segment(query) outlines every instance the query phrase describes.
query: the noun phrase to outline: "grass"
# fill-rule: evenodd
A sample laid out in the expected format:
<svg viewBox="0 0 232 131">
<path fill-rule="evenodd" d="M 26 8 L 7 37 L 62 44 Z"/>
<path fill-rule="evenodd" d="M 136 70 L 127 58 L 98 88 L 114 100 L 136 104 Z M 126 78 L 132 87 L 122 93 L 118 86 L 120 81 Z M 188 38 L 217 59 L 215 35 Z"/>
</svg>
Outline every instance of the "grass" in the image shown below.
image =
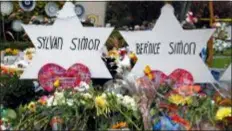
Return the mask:
<svg viewBox="0 0 232 131">
<path fill-rule="evenodd" d="M 232 48 L 228 48 L 230 49 L 227 49 L 224 51 L 220 53 L 221 52 L 217 52 L 213 51 L 215 52 L 214 55 L 217 56 L 222 56 L 220 55 L 227 56 L 231 56 L 232 54 Z"/>
<path fill-rule="evenodd" d="M 231 63 L 231 57 L 228 57 L 224 58 L 217 58 L 213 60 L 213 66 L 211 67 L 216 68 L 224 68 L 228 67 Z"/>
</svg>

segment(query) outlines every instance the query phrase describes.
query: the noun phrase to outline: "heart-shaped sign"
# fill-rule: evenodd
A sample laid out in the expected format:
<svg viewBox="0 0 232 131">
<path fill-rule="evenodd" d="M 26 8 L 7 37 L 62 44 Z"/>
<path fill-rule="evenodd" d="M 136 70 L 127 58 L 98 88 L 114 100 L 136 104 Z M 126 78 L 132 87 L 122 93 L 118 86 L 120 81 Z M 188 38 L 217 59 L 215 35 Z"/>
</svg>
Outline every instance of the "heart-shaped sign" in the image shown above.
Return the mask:
<svg viewBox="0 0 232 131">
<path fill-rule="evenodd" d="M 77 63 L 72 66 L 67 70 L 60 66 L 52 63 L 51 63 L 43 66 L 40 70 L 38 75 L 38 79 L 40 84 L 46 91 L 51 92 L 54 88 L 54 82 L 58 80 L 59 80 L 59 86 L 62 88 L 73 88 L 79 85 L 81 81 L 88 83 L 91 81 L 91 76 L 90 72 L 88 68 L 82 64 Z"/>
<path fill-rule="evenodd" d="M 155 76 L 153 82 L 155 82 L 157 84 L 162 84 L 166 82 L 170 82 L 170 81 L 174 82 L 174 86 L 177 87 L 184 85 L 189 85 L 193 84 L 194 80 L 193 77 L 190 72 L 187 71 L 183 69 L 177 69 L 175 70 L 168 76 L 164 73 L 161 71 L 157 70 L 153 70 L 152 72 L 154 75 Z"/>
</svg>

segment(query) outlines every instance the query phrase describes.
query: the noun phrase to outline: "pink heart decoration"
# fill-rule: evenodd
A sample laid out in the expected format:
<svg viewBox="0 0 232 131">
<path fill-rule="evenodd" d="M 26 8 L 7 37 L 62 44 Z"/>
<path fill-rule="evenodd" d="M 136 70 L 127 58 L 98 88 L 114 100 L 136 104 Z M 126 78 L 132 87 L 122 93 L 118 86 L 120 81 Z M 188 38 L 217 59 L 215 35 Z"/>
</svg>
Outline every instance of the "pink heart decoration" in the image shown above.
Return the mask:
<svg viewBox="0 0 232 131">
<path fill-rule="evenodd" d="M 57 80 L 61 81 L 60 82 L 60 87 L 63 88 L 73 88 L 77 86 L 79 86 L 80 82 L 83 81 L 87 83 L 89 83 L 91 80 L 91 75 L 89 70 L 85 65 L 77 63 L 72 66 L 67 70 L 56 64 L 51 63 L 44 65 L 40 70 L 38 74 L 38 79 L 40 84 L 46 91 L 51 92 L 54 88 L 53 83 Z"/>
<path fill-rule="evenodd" d="M 190 72 L 187 71 L 183 69 L 177 69 L 175 70 L 168 76 L 161 71 L 157 70 L 153 70 L 152 73 L 154 73 L 155 78 L 153 82 L 155 82 L 157 84 L 163 84 L 163 83 L 172 81 L 174 82 L 174 86 L 177 87 L 178 87 L 182 85 L 189 85 L 193 84 L 194 80 L 193 77 Z"/>
</svg>

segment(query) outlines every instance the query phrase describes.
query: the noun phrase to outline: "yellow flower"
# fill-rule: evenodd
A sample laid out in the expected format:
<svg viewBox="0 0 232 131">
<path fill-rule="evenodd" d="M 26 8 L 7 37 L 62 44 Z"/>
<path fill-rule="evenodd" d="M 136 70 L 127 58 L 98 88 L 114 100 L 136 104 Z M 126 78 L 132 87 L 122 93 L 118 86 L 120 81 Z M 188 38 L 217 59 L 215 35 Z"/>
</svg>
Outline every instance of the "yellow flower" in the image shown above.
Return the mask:
<svg viewBox="0 0 232 131">
<path fill-rule="evenodd" d="M 148 74 L 152 71 L 151 70 L 150 66 L 147 65 L 144 70 L 145 75 L 146 74 Z"/>
<path fill-rule="evenodd" d="M 12 51 L 12 55 L 18 55 L 19 51 L 20 50 L 15 49 Z"/>
<path fill-rule="evenodd" d="M 226 117 L 230 117 L 232 112 L 231 113 L 232 108 L 230 107 L 223 107 L 219 108 L 216 114 L 216 119 L 218 120 L 222 120 Z"/>
<path fill-rule="evenodd" d="M 185 97 L 185 98 L 182 96 L 178 94 L 171 94 L 173 95 L 169 96 L 168 100 L 170 100 L 168 101 L 177 105 L 191 104 L 192 103 L 192 99 L 189 95 L 189 97 Z"/>
<path fill-rule="evenodd" d="M 108 56 L 114 57 L 115 58 L 119 57 L 119 54 L 117 50 L 115 49 L 112 50 L 108 52 Z"/>
<path fill-rule="evenodd" d="M 28 106 L 27 107 L 31 112 L 35 112 L 36 111 L 36 107 L 35 102 L 30 102 Z"/>
<path fill-rule="evenodd" d="M 185 100 L 188 105 L 192 104 L 192 100 L 193 102 L 192 97 L 189 96 L 185 98 Z"/>
<path fill-rule="evenodd" d="M 131 58 L 133 62 L 136 62 L 137 61 L 137 57 L 136 57 L 135 53 L 130 53 L 129 58 L 130 56 L 130 60 Z"/>
<path fill-rule="evenodd" d="M 12 49 L 10 48 L 8 48 L 6 49 L 5 50 L 6 53 L 11 53 L 12 51 Z"/>
<path fill-rule="evenodd" d="M 151 80 L 153 80 L 155 77 L 154 73 L 152 73 L 152 71 L 150 67 L 150 66 L 147 65 L 144 70 L 144 74 Z"/>
<path fill-rule="evenodd" d="M 172 103 L 176 104 L 177 105 L 182 104 L 184 102 L 184 98 L 180 95 L 176 94 L 171 94 L 173 95 L 169 96 L 168 100 Z"/>
<path fill-rule="evenodd" d="M 101 96 L 97 96 L 95 99 L 95 104 L 97 107 L 104 108 L 106 107 L 106 103 L 107 103 L 105 99 Z"/>
<path fill-rule="evenodd" d="M 154 75 L 151 73 L 150 73 L 147 75 L 150 80 L 153 80 L 154 79 Z"/>
<path fill-rule="evenodd" d="M 106 112 L 107 114 L 109 111 L 108 104 L 104 96 L 103 95 L 101 96 L 97 96 L 95 99 L 95 106 L 97 110 L 97 115 L 99 115 L 104 114 L 104 116 Z"/>
<path fill-rule="evenodd" d="M 60 86 L 60 82 L 58 78 L 53 84 L 54 87 L 56 88 Z"/>
</svg>

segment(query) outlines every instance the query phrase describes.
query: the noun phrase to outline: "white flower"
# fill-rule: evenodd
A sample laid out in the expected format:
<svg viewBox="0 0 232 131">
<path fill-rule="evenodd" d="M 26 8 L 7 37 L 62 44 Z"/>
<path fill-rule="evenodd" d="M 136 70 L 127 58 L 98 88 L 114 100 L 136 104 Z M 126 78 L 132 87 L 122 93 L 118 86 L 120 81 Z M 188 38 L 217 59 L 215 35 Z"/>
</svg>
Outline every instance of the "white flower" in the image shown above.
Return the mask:
<svg viewBox="0 0 232 131">
<path fill-rule="evenodd" d="M 72 106 L 73 104 L 73 99 L 67 99 L 67 105 Z"/>
<path fill-rule="evenodd" d="M 8 129 L 3 125 L 2 124 L 0 129 L 4 131 L 4 130 Z"/>
<path fill-rule="evenodd" d="M 24 50 L 24 53 L 35 53 L 35 48 L 28 48 Z"/>
<path fill-rule="evenodd" d="M 53 104 L 53 106 L 65 104 L 65 98 L 63 92 L 56 92 L 55 91 L 54 96 L 50 96 L 47 100 L 47 106 L 52 106 Z M 68 104 L 70 104 L 69 102 Z"/>
<path fill-rule="evenodd" d="M 132 97 L 125 95 L 127 96 L 124 96 L 122 101 L 122 105 L 128 108 L 129 109 L 131 109 L 135 111 L 136 109 L 137 111 L 137 107 L 135 101 Z"/>
<path fill-rule="evenodd" d="M 48 107 L 52 106 L 52 101 L 53 103 L 54 96 L 50 96 L 47 100 L 47 105 Z M 53 104 L 54 106 L 54 103 Z"/>
<path fill-rule="evenodd" d="M 89 89 L 89 86 L 86 82 L 82 81 L 80 83 L 80 87 L 82 87 L 82 86 L 86 88 L 84 89 Z"/>
<path fill-rule="evenodd" d="M 122 68 L 123 67 L 129 68 L 131 66 L 130 63 L 130 59 L 128 55 L 125 55 L 122 61 L 121 60 L 119 64 Z"/>
<path fill-rule="evenodd" d="M 86 99 L 91 99 L 92 97 L 92 95 L 88 93 L 83 93 L 82 96 Z"/>
<path fill-rule="evenodd" d="M 121 99 L 124 97 L 120 94 L 117 94 L 116 96 Z"/>
<path fill-rule="evenodd" d="M 106 98 L 106 94 L 104 93 L 102 93 L 102 97 L 105 98 Z"/>
<path fill-rule="evenodd" d="M 120 94 L 115 95 L 117 96 L 117 99 L 118 103 L 122 104 L 123 106 L 129 109 L 131 109 L 135 111 L 137 110 L 137 106 L 135 101 L 134 98 L 131 97 L 127 95 L 125 96 L 123 96 Z"/>
<path fill-rule="evenodd" d="M 74 90 L 76 90 L 80 92 L 86 91 L 90 88 L 88 84 L 85 82 L 81 81 L 79 86 L 75 87 L 74 86 Z"/>
<path fill-rule="evenodd" d="M 47 100 L 47 105 L 48 107 L 53 106 L 67 104 L 68 106 L 72 106 L 73 104 L 73 99 L 67 99 L 65 104 L 65 100 L 64 93 L 62 92 L 56 92 L 55 91 L 54 96 L 50 96 Z"/>
<path fill-rule="evenodd" d="M 216 103 L 212 100 L 211 103 L 214 104 Z"/>
</svg>

